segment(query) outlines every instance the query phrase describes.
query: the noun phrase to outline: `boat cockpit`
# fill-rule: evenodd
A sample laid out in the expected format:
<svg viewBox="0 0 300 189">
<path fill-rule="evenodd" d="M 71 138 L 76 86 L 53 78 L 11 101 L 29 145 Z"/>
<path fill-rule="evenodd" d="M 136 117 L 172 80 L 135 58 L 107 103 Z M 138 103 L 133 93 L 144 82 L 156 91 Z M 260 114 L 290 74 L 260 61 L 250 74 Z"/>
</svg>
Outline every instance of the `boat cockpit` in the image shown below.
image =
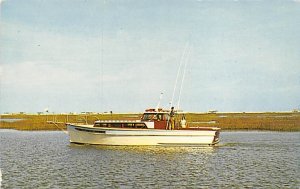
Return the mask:
<svg viewBox="0 0 300 189">
<path fill-rule="evenodd" d="M 155 112 L 151 113 L 144 113 L 141 119 L 143 121 L 148 121 L 152 120 L 157 121 L 162 121 L 166 120 L 165 121 L 169 119 L 169 117 L 168 113 L 162 113 Z"/>
</svg>

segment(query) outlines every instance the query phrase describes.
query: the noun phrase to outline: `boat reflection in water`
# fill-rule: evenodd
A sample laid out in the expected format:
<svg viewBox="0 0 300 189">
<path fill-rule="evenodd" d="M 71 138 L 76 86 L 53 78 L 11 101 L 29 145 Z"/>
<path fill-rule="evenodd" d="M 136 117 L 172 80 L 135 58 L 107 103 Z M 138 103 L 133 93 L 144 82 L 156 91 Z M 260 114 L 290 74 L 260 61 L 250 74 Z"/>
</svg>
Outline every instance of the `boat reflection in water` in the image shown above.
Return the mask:
<svg viewBox="0 0 300 189">
<path fill-rule="evenodd" d="M 215 152 L 219 149 L 220 145 L 202 146 L 166 146 L 158 145 L 154 146 L 144 145 L 139 146 L 135 145 L 94 145 L 86 144 L 70 143 L 69 147 L 75 149 L 82 149 L 80 148 L 88 149 L 86 148 L 93 149 L 107 151 L 127 152 L 132 152 L 132 154 L 145 154 L 149 153 L 155 155 L 160 155 L 158 154 L 166 155 L 170 155 L 175 154 L 175 155 L 188 153 L 189 154 L 194 154 L 196 155 L 200 153 L 209 155 L 214 153 Z"/>
<path fill-rule="evenodd" d="M 110 145 L 152 145 L 175 146 L 187 146 L 210 145 L 214 145 L 219 143 L 219 138 L 220 128 L 214 127 L 189 127 L 183 115 L 179 124 L 172 124 L 172 112 L 161 109 L 147 109 L 140 120 L 105 120 L 97 121 L 92 125 L 86 125 L 67 123 L 67 127 L 71 143 L 89 144 Z"/>
</svg>

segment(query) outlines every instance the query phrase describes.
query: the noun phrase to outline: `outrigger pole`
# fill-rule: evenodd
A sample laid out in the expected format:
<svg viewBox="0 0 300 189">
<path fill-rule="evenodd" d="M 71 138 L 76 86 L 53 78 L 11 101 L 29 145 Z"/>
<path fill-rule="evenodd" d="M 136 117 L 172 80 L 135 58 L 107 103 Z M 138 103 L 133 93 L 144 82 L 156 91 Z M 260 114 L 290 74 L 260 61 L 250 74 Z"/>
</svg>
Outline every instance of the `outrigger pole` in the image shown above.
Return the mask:
<svg viewBox="0 0 300 189">
<path fill-rule="evenodd" d="M 182 90 L 185 77 L 187 64 L 189 60 L 190 57 L 191 47 L 189 47 L 187 57 L 186 55 L 184 69 L 182 78 L 181 85 L 180 87 L 178 100 L 177 105 L 177 110 L 179 110 L 179 107 L 181 98 L 181 94 Z"/>
<path fill-rule="evenodd" d="M 189 57 L 190 51 L 189 42 L 187 42 L 183 53 L 181 57 L 180 64 L 178 68 L 177 74 L 173 91 L 172 98 L 170 104 L 170 114 L 171 112 L 171 107 L 173 107 L 173 103 L 175 95 L 177 85 L 179 76 L 180 76 L 181 69 L 183 65 L 184 59 L 185 61 L 184 70 L 182 78 L 182 80 L 179 93 L 179 97 L 177 105 L 177 111 L 179 108 L 180 99 L 182 87 L 185 74 L 186 67 Z M 169 129 L 169 124 L 170 124 L 169 120 L 169 116 L 168 118 L 166 128 L 167 129 Z M 188 55 L 186 55 L 187 51 L 188 48 Z"/>
<path fill-rule="evenodd" d="M 173 105 L 173 103 L 176 89 L 178 81 L 178 80 L 180 73 L 180 72 L 183 62 L 186 52 L 187 49 L 189 45 L 189 43 L 187 42 L 183 53 L 181 57 L 180 64 L 178 68 L 177 74 L 174 87 L 172 97 L 170 104 L 170 109 Z"/>
</svg>

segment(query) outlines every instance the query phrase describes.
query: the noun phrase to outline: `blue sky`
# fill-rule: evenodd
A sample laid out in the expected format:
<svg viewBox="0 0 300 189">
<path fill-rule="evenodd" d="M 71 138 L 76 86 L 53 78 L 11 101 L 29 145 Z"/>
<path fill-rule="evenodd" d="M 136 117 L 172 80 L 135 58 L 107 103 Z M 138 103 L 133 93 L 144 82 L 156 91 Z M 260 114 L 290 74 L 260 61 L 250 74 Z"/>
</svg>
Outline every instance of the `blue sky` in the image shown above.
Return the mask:
<svg viewBox="0 0 300 189">
<path fill-rule="evenodd" d="M 140 112 L 149 107 L 155 107 L 158 102 L 160 93 L 164 93 L 161 105 L 168 108 L 172 97 L 177 71 L 187 44 L 190 52 L 181 94 L 180 109 L 199 112 L 211 110 L 228 111 L 287 111 L 300 107 L 300 1 L 242 1 L 168 0 L 164 1 L 128 0 L 123 1 L 71 0 L 28 0 L 24 1 L 12 0 L 1 0 L 0 35 L 0 112 L 33 112 L 42 111 L 48 107 L 51 112 L 76 112 L 89 111 Z M 177 103 L 179 89 L 177 85 L 176 96 L 173 103 Z"/>
</svg>

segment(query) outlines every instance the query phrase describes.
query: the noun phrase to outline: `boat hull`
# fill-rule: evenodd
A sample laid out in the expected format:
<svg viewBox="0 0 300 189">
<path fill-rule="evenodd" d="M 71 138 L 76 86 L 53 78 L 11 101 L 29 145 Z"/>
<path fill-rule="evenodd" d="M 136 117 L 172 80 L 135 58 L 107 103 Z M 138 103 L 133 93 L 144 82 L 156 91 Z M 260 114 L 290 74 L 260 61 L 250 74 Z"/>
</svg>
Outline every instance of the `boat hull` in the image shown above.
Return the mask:
<svg viewBox="0 0 300 189">
<path fill-rule="evenodd" d="M 151 129 L 128 129 L 118 128 L 120 129 L 112 128 L 96 128 L 91 125 L 80 125 L 68 124 L 67 127 L 70 138 L 70 142 L 73 143 L 91 144 L 100 145 L 185 145 L 213 145 L 219 143 L 219 130 L 210 129 L 194 130 L 173 130 Z"/>
</svg>

